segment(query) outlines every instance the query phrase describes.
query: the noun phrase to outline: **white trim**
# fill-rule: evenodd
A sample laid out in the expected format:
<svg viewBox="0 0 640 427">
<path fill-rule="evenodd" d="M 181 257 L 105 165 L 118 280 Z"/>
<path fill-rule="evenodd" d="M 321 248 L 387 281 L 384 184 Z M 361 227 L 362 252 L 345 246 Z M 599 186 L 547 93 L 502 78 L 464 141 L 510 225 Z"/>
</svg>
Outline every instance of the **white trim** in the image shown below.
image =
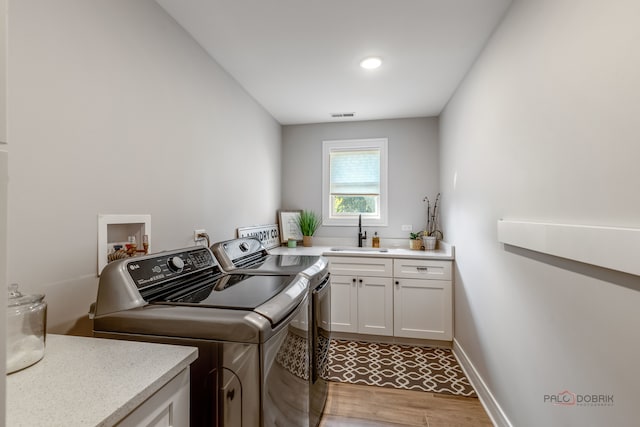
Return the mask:
<svg viewBox="0 0 640 427">
<path fill-rule="evenodd" d="M 458 341 L 454 337 L 453 344 L 453 353 L 468 379 L 478 395 L 480 401 L 490 418 L 495 427 L 514 427 L 511 423 L 483 379 L 475 368 L 473 364 Z"/>
<path fill-rule="evenodd" d="M 364 149 L 369 148 L 376 149 L 380 149 L 381 153 L 379 211 L 380 209 L 380 218 L 370 218 L 362 217 L 362 226 L 388 226 L 388 138 L 371 138 L 369 139 L 331 140 L 323 140 L 322 171 L 322 225 L 337 226 L 358 226 L 358 217 L 339 218 L 331 217 L 331 208 L 329 200 L 330 174 L 329 154 L 331 150 L 338 149 L 350 150 L 351 149 Z"/>
</svg>

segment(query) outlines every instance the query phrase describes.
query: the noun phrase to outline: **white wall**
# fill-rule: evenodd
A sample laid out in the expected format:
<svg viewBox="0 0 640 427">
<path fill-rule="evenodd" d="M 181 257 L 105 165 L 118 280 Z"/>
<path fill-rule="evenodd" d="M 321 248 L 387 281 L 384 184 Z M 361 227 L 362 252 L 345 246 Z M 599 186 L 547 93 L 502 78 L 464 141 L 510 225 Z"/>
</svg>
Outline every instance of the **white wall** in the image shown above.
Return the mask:
<svg viewBox="0 0 640 427">
<path fill-rule="evenodd" d="M 8 159 L 7 146 L 2 142 L 6 142 L 6 75 L 7 9 L 7 0 L 0 0 L 0 308 L 0 316 L 6 317 L 7 297 L 5 291 L 7 284 L 7 270 L 6 266 L 7 260 L 7 192 L 8 170 Z M 4 375 L 6 371 L 6 322 L 1 322 L 3 326 L 0 330 L 0 374 Z M 5 420 L 6 398 L 6 385 L 3 378 L 0 382 L 0 420 Z"/>
<path fill-rule="evenodd" d="M 632 426 L 638 423 L 640 341 L 637 328 L 640 323 L 640 278 L 504 247 L 496 240 L 496 222 L 500 217 L 582 224 L 640 227 L 639 167 L 640 103 L 640 25 L 640 2 L 633 0 L 515 0 L 507 16 L 441 116 L 441 181 L 444 198 L 443 213 L 450 242 L 456 245 L 455 336 L 513 426 Z M 556 406 L 544 402 L 544 396 L 566 390 L 576 393 L 614 395 L 614 406 Z"/>
<path fill-rule="evenodd" d="M 426 206 L 422 201 L 425 195 L 434 198 L 439 190 L 438 145 L 438 118 L 412 118 L 402 119 L 283 126 L 282 207 L 288 209 L 313 209 L 319 214 L 322 210 L 322 141 L 330 140 L 374 138 L 388 138 L 388 148 L 389 222 L 387 227 L 366 227 L 369 238 L 376 230 L 382 238 L 409 238 L 408 232 L 400 230 L 402 224 L 411 224 L 416 232 L 424 228 L 426 220 Z M 315 235 L 321 237 L 353 237 L 353 243 L 357 244 L 357 230 L 353 227 L 322 226 Z M 371 246 L 370 238 L 365 245 Z"/>
<path fill-rule="evenodd" d="M 8 168 L 8 155 L 4 145 L 0 145 L 0 305 L 0 313 L 2 320 L 0 330 L 0 375 L 2 375 L 2 379 L 0 379 L 0 421 L 5 419 L 6 396 L 5 392 L 6 386 L 4 378 L 6 371 L 6 331 L 7 301 L 7 295 L 6 291 L 7 287 L 6 263 L 7 259 L 7 241 L 6 237 L 7 227 L 7 212 L 6 208 L 7 192 Z M 2 6 L 0 1 L 0 10 Z M 2 14 L 0 13 L 0 20 Z"/>
<path fill-rule="evenodd" d="M 64 332 L 87 328 L 74 323 L 84 318 L 97 290 L 97 214 L 151 214 L 152 249 L 156 251 L 193 245 L 193 228 L 206 228 L 213 241 L 235 237 L 235 227 L 274 222 L 280 199 L 281 126 L 249 96 L 152 0 L 60 0 L 53 2 L 30 0 L 10 0 L 9 69 L 9 126 L 11 145 L 9 212 L 9 278 L 31 292 L 44 292 L 49 305 L 49 331 Z"/>
</svg>

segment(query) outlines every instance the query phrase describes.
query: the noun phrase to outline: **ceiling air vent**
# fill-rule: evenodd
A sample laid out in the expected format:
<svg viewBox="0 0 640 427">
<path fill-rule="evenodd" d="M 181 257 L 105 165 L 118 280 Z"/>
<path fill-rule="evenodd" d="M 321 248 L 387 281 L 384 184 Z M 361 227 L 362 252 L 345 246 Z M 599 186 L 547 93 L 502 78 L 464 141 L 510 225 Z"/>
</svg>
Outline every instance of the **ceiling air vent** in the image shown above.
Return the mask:
<svg viewBox="0 0 640 427">
<path fill-rule="evenodd" d="M 352 117 L 356 116 L 354 112 L 346 112 L 344 113 L 332 113 L 331 116 L 333 118 Z"/>
</svg>

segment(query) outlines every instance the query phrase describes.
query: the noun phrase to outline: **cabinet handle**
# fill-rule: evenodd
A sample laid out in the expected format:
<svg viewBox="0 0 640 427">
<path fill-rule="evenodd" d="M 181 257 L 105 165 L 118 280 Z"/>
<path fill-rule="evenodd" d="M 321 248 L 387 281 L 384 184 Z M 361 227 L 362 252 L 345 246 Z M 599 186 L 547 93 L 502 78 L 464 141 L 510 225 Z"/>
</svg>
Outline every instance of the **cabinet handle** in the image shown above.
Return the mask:
<svg viewBox="0 0 640 427">
<path fill-rule="evenodd" d="M 398 285 L 399 285 L 399 281 L 395 281 L 395 284 Z"/>
<path fill-rule="evenodd" d="M 428 267 L 417 267 L 417 271 L 426 271 L 424 272 L 428 271 Z"/>
<path fill-rule="evenodd" d="M 363 279 L 359 279 L 359 283 L 362 283 L 363 281 Z"/>
<path fill-rule="evenodd" d="M 356 283 L 356 278 L 353 278 L 352 281 L 354 283 Z"/>
</svg>

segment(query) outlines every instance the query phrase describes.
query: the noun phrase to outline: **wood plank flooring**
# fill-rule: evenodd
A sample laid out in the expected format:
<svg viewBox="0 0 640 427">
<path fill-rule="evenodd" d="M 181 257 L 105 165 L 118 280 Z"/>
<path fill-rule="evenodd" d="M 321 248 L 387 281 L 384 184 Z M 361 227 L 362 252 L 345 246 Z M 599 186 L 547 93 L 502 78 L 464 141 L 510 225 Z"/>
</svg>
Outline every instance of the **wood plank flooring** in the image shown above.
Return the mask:
<svg viewBox="0 0 640 427">
<path fill-rule="evenodd" d="M 329 382 L 329 393 L 320 427 L 371 427 L 375 426 L 396 427 L 416 426 L 439 427 L 477 427 L 492 426 L 491 421 L 477 398 L 473 398 L 431 393 L 370 386 Z"/>
</svg>

